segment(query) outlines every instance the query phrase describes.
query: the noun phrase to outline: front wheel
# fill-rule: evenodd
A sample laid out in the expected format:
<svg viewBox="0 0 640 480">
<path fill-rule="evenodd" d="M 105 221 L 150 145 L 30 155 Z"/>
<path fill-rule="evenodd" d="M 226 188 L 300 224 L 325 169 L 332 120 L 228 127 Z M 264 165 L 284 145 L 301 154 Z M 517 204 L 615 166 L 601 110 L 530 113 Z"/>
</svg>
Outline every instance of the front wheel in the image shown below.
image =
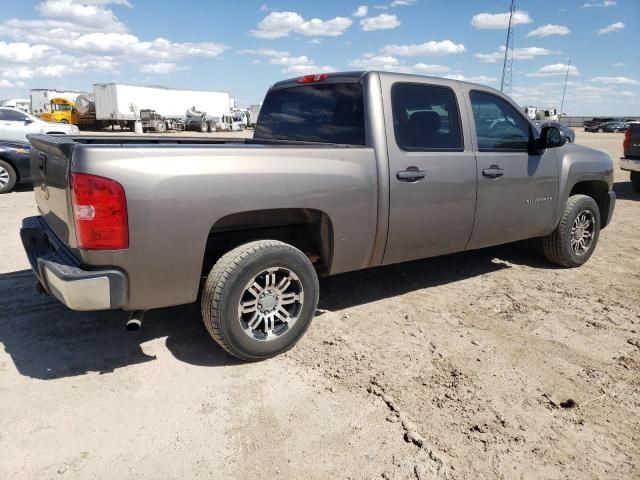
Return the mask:
<svg viewBox="0 0 640 480">
<path fill-rule="evenodd" d="M 201 311 L 204 323 L 210 335 L 221 347 L 234 356 L 246 361 L 255 361 L 275 356 L 292 348 L 304 334 L 312 321 L 318 303 L 319 289 L 317 276 L 313 265 L 304 253 L 288 244 L 272 240 L 261 240 L 242 245 L 225 254 L 214 266 L 209 274 L 202 294 Z"/>
<path fill-rule="evenodd" d="M 630 177 L 633 187 L 636 192 L 640 193 L 640 172 L 631 172 Z"/>
<path fill-rule="evenodd" d="M 587 262 L 594 250 L 598 241 L 600 229 L 600 213 L 597 205 L 593 198 L 585 195 L 574 195 L 569 198 L 557 228 L 549 235 L 543 238 L 543 248 L 546 258 L 553 263 L 568 268 L 580 266 Z"/>
<path fill-rule="evenodd" d="M 0 194 L 8 193 L 12 191 L 17 181 L 17 176 L 16 172 L 12 166 L 8 163 L 0 159 Z"/>
</svg>

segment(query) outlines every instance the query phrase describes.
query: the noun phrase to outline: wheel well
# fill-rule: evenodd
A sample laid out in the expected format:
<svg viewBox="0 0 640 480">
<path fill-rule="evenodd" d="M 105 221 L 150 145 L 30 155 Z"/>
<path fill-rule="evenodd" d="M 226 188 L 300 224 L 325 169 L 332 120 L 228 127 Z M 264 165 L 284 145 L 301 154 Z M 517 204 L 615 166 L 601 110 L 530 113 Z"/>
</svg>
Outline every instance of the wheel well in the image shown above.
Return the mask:
<svg viewBox="0 0 640 480">
<path fill-rule="evenodd" d="M 202 267 L 202 276 L 206 276 L 220 257 L 235 247 L 253 240 L 266 239 L 283 241 L 299 249 L 308 256 L 318 271 L 325 272 L 330 269 L 332 256 L 333 242 L 333 230 L 330 218 L 322 211 L 311 209 L 265 209 L 232 214 L 218 220 L 211 229 L 208 236 Z"/>
<path fill-rule="evenodd" d="M 590 181 L 586 181 L 580 182 L 574 185 L 570 193 L 570 196 L 580 194 L 587 195 L 595 200 L 599 208 L 601 220 L 604 220 L 609 210 L 609 197 L 608 193 L 609 187 L 605 181 L 599 180 L 594 180 Z"/>
</svg>

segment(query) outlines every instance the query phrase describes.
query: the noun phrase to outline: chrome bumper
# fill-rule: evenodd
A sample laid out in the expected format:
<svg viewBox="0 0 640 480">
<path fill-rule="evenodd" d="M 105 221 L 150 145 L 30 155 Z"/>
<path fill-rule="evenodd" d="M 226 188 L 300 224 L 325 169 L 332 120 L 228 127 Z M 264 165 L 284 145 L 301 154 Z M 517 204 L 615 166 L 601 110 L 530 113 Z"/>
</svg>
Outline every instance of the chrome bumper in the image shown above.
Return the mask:
<svg viewBox="0 0 640 480">
<path fill-rule="evenodd" d="M 640 159 L 621 158 L 619 161 L 619 165 L 620 169 L 628 171 L 640 172 Z"/>
<path fill-rule="evenodd" d="M 70 309 L 83 311 L 113 309 L 120 308 L 126 304 L 127 298 L 127 278 L 124 272 L 113 268 L 94 270 L 84 269 L 66 246 L 62 244 L 47 226 L 42 217 L 28 217 L 23 220 L 21 231 L 21 238 L 32 269 L 42 287 Z"/>
</svg>

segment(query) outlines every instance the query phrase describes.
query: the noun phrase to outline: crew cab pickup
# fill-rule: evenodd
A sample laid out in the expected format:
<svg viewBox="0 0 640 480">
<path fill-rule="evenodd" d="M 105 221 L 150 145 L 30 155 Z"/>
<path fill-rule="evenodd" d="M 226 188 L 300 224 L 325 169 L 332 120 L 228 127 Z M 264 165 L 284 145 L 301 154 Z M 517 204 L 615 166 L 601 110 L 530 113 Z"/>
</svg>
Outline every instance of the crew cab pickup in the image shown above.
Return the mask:
<svg viewBox="0 0 640 480">
<path fill-rule="evenodd" d="M 510 98 L 491 88 L 455 80 L 379 72 L 310 75 L 277 83 L 267 92 L 253 139 L 202 139 L 142 136 L 77 137 L 32 136 L 31 168 L 39 216 L 25 219 L 20 235 L 40 286 L 75 310 L 122 309 L 131 312 L 130 325 L 138 324 L 145 310 L 200 301 L 203 320 L 211 336 L 227 351 L 243 360 L 259 360 L 290 349 L 306 331 L 315 313 L 319 294 L 318 277 L 539 237 L 548 260 L 564 267 L 580 267 L 594 253 L 600 230 L 609 223 L 614 208 L 613 163 L 605 153 L 567 143 L 555 125 L 537 129 Z"/>
</svg>

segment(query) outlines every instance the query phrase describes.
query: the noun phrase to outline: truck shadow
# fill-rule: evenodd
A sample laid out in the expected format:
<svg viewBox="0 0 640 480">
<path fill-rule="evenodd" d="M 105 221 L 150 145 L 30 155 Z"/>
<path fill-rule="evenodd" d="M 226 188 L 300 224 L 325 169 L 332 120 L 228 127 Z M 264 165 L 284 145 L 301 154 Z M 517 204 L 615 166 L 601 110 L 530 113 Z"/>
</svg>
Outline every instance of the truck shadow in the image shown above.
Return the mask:
<svg viewBox="0 0 640 480">
<path fill-rule="evenodd" d="M 166 347 L 176 359 L 193 365 L 213 367 L 239 364 L 237 360 L 230 356 L 211 340 L 200 319 L 199 305 L 194 304 L 148 311 L 141 330 L 131 333 L 125 331 L 126 313 L 120 311 L 76 312 L 68 310 L 53 297 L 38 295 L 35 290 L 35 280 L 30 270 L 0 274 L 0 342 L 21 374 L 35 379 L 48 380 L 82 375 L 91 372 L 105 374 L 126 366 L 142 364 L 156 359 L 157 345 L 145 346 L 151 340 L 166 337 Z M 548 266 L 539 256 L 518 244 L 424 260 L 335 276 L 322 280 L 320 310 L 338 310 L 416 290 L 449 283 L 507 268 L 512 264 L 524 264 L 536 267 Z"/>
<path fill-rule="evenodd" d="M 400 295 L 413 291 L 451 283 L 511 267 L 511 265 L 524 265 L 536 268 L 551 269 L 558 268 L 545 260 L 541 253 L 538 241 L 530 240 L 473 251 L 465 252 L 342 274 L 326 278 L 321 281 L 320 310 L 335 311 Z"/>
<path fill-rule="evenodd" d="M 632 183 L 629 181 L 624 182 L 616 182 L 613 187 L 617 197 L 617 199 L 624 200 L 640 200 L 640 193 L 636 192 L 633 187 Z"/>
</svg>

